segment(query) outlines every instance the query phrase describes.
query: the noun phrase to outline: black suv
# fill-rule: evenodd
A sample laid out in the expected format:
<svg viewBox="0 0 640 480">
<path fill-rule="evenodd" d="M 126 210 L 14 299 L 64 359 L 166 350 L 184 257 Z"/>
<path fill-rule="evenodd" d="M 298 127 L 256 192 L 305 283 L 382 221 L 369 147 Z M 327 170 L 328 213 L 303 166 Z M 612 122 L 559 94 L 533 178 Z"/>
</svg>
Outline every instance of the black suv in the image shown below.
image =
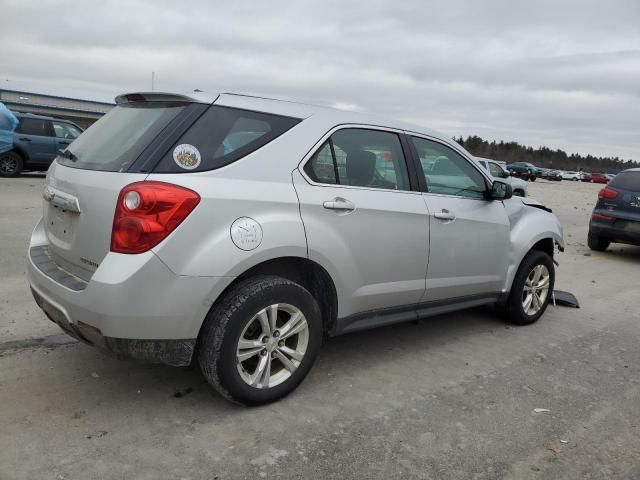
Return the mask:
<svg viewBox="0 0 640 480">
<path fill-rule="evenodd" d="M 593 211 L 589 226 L 588 245 L 592 250 L 603 251 L 613 242 L 640 245 L 640 167 L 623 171 L 615 176 L 604 189 L 600 190 L 597 202 Z"/>
<path fill-rule="evenodd" d="M 19 123 L 13 135 L 13 150 L 0 155 L 0 177 L 8 177 L 15 176 L 26 170 L 46 171 L 60 149 L 64 149 L 82 133 L 82 129 L 70 121 L 37 115 L 15 113 Z"/>
</svg>

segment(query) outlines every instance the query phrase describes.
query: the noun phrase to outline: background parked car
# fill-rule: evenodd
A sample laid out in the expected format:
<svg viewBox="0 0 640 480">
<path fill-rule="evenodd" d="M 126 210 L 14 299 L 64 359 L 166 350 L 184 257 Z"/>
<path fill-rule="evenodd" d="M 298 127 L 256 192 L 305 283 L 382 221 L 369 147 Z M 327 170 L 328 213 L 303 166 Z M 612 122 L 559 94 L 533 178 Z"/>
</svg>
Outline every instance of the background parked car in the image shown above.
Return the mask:
<svg viewBox="0 0 640 480">
<path fill-rule="evenodd" d="M 82 133 L 82 129 L 70 121 L 37 115 L 16 113 L 19 123 L 13 134 L 13 150 L 0 155 L 0 176 L 7 177 L 16 176 L 22 172 L 31 170 L 40 171 L 46 170 L 55 158 L 58 150 L 65 148 Z"/>
<path fill-rule="evenodd" d="M 562 179 L 562 175 L 560 171 L 547 169 L 543 172 L 542 178 L 553 181 L 561 181 Z"/>
<path fill-rule="evenodd" d="M 583 181 L 593 183 L 601 183 L 605 184 L 609 182 L 610 180 L 608 177 L 603 174 L 599 173 L 592 173 L 585 176 Z"/>
<path fill-rule="evenodd" d="M 605 173 L 604 175 L 611 180 L 616 177 L 616 174 L 614 173 Z"/>
<path fill-rule="evenodd" d="M 603 251 L 613 242 L 640 245 L 640 168 L 626 170 L 620 173 L 603 189 L 598 193 L 598 200 L 593 211 L 589 226 L 588 245 L 592 250 Z"/>
<path fill-rule="evenodd" d="M 579 172 L 571 171 L 565 171 L 561 173 L 563 181 L 564 180 L 579 181 L 580 179 L 580 174 Z"/>
<path fill-rule="evenodd" d="M 523 162 L 518 162 L 507 165 L 507 169 L 515 176 L 527 180 L 534 181 L 537 177 L 537 167 L 536 167 L 529 163 Z"/>
<path fill-rule="evenodd" d="M 523 197 L 527 196 L 527 182 L 519 178 L 511 176 L 510 172 L 504 168 L 498 161 L 479 157 L 475 157 L 478 162 L 484 168 L 495 178 L 499 178 L 503 179 L 512 186 L 513 192 L 514 195 Z"/>
</svg>

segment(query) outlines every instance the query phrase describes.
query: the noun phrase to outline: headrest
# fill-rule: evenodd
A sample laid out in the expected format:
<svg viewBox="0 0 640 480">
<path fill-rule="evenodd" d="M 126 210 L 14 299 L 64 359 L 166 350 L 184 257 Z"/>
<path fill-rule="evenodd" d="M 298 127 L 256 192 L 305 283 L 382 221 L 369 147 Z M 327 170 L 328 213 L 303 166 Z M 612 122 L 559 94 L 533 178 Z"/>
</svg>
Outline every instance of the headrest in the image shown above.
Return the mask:
<svg viewBox="0 0 640 480">
<path fill-rule="evenodd" d="M 349 182 L 350 185 L 361 186 L 366 186 L 370 184 L 374 174 L 376 159 L 376 155 L 372 152 L 361 150 L 349 152 L 346 158 L 346 171 Z"/>
</svg>

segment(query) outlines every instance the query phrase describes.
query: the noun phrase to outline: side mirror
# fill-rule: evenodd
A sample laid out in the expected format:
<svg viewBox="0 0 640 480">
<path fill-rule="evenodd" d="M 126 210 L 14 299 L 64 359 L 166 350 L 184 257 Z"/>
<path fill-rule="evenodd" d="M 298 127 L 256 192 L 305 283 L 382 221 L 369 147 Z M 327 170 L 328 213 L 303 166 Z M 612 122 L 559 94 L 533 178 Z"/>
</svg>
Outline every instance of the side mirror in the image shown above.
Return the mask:
<svg viewBox="0 0 640 480">
<path fill-rule="evenodd" d="M 508 178 L 512 175 L 511 174 L 509 171 L 503 170 L 500 176 L 503 178 Z"/>
<path fill-rule="evenodd" d="M 513 195 L 513 189 L 509 184 L 499 180 L 494 181 L 486 195 L 489 200 L 503 200 L 511 198 Z"/>
</svg>

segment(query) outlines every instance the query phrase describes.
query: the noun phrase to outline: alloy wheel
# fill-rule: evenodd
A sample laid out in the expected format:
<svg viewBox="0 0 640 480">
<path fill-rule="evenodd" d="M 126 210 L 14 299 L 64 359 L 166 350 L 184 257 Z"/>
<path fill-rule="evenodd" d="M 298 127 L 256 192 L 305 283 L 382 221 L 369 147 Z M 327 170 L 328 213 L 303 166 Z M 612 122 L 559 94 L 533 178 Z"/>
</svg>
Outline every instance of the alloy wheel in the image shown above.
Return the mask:
<svg viewBox="0 0 640 480">
<path fill-rule="evenodd" d="M 548 268 L 542 264 L 538 264 L 532 269 L 527 277 L 523 291 L 522 300 L 523 309 L 526 314 L 532 316 L 538 313 L 544 305 L 549 292 L 550 280 L 550 274 Z"/>
<path fill-rule="evenodd" d="M 11 155 L 4 154 L 0 156 L 0 172 L 8 175 L 13 173 L 18 169 L 17 160 Z"/>
<path fill-rule="evenodd" d="M 255 388 L 263 389 L 275 387 L 290 378 L 300 365 L 305 355 L 309 341 L 309 327 L 306 319 L 302 311 L 293 305 L 281 303 L 271 305 L 261 310 L 247 323 L 240 336 L 236 350 L 237 369 L 242 379 L 249 385 Z"/>
</svg>

